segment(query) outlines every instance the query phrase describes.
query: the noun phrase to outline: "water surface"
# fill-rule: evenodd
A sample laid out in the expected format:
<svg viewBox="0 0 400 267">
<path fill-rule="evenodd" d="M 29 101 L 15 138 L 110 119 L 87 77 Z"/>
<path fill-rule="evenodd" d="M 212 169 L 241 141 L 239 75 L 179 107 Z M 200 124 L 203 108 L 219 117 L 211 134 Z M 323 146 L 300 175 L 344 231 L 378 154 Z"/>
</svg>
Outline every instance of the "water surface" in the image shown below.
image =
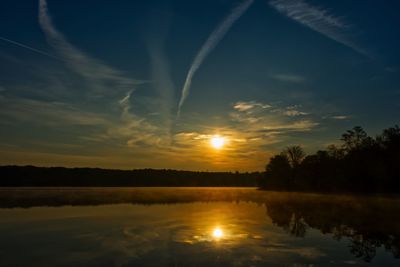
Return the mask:
<svg viewBox="0 0 400 267">
<path fill-rule="evenodd" d="M 267 192 L 246 188 L 137 188 L 133 189 L 111 188 L 71 189 L 48 188 L 44 189 L 0 189 L 0 266 L 400 266 L 400 199 L 395 197 L 369 197 Z"/>
</svg>

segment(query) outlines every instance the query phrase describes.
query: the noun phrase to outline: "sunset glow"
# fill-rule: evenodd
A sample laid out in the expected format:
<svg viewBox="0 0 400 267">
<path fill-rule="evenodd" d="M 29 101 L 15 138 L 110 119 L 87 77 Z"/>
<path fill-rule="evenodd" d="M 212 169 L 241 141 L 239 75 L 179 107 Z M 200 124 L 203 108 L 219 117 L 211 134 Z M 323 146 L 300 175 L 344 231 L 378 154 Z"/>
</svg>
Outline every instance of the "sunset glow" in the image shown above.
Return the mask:
<svg viewBox="0 0 400 267">
<path fill-rule="evenodd" d="M 217 149 L 221 149 L 224 146 L 225 142 L 225 138 L 218 135 L 216 135 L 211 138 L 210 142 L 213 148 Z"/>
<path fill-rule="evenodd" d="M 223 231 L 218 227 L 217 227 L 213 230 L 213 234 L 212 234 L 214 238 L 218 239 L 222 237 L 223 237 Z"/>
<path fill-rule="evenodd" d="M 14 0 L 6 2 L 1 9 L 4 28 L 0 37 L 1 76 L 0 93 L 0 165 L 84 167 L 112 169 L 171 169 L 195 171 L 242 172 L 262 172 L 272 157 L 290 145 L 302 145 L 308 154 L 324 149 L 326 145 L 336 143 L 343 132 L 352 126 L 359 125 L 368 129 L 371 136 L 376 136 L 381 128 L 399 124 L 400 74 L 400 16 L 395 12 L 400 6 L 400 1 L 365 1 L 325 1 L 295 0 L 175 1 L 121 1 L 113 5 L 105 1 L 97 1 L 93 10 L 93 1 Z M 15 24 L 15 14 L 20 14 L 20 4 L 30 2 L 29 11 Z M 92 10 L 91 19 L 87 22 L 87 10 Z M 371 30 L 370 16 L 376 18 Z M 103 16 L 107 10 L 109 17 L 110 24 Z"/>
</svg>

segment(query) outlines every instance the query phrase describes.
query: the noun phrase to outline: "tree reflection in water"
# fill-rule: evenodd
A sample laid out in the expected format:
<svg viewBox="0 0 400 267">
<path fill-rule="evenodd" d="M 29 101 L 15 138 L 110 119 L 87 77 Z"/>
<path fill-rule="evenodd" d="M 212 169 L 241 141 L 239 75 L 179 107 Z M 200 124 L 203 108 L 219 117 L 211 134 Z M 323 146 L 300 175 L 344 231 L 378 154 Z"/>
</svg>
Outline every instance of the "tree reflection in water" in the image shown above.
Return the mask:
<svg viewBox="0 0 400 267">
<path fill-rule="evenodd" d="M 276 197 L 279 195 L 274 195 L 274 197 L 269 197 L 266 203 L 267 214 L 271 219 L 274 224 L 282 228 L 291 235 L 298 237 L 304 237 L 309 228 L 318 229 L 324 234 L 331 234 L 335 240 L 340 240 L 346 237 L 350 242 L 349 249 L 354 256 L 363 260 L 369 263 L 375 256 L 378 248 L 383 247 L 392 253 L 395 258 L 400 258 L 400 230 L 398 217 L 400 213 L 400 205 L 385 205 L 389 202 L 376 200 L 375 202 L 372 198 L 365 198 L 359 197 L 357 202 L 339 198 L 322 197 L 317 195 L 297 194 L 287 194 L 286 197 Z"/>
<path fill-rule="evenodd" d="M 261 191 L 253 189 L 229 188 L 147 188 L 113 188 L 85 188 L 59 189 L 6 189 L 0 190 L 0 208 L 47 206 L 55 207 L 68 205 L 73 206 L 115 204 L 127 203 L 147 205 L 158 204 L 172 204 L 221 201 L 226 202 L 250 202 L 265 205 L 268 215 L 271 219 L 273 224 L 283 229 L 289 234 L 296 237 L 305 237 L 312 228 L 318 230 L 323 234 L 330 235 L 337 240 L 349 240 L 349 250 L 355 256 L 369 263 L 375 257 L 378 248 L 382 247 L 391 253 L 396 258 L 400 258 L 400 197 L 389 197 L 342 195 L 331 195 Z"/>
</svg>

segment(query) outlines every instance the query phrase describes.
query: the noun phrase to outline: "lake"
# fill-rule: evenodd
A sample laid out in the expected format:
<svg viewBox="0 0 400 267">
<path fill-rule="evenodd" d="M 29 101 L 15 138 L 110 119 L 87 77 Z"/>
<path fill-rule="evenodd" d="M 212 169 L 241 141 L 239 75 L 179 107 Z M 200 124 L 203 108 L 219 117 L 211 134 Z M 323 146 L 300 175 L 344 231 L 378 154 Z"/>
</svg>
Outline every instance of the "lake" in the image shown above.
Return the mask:
<svg viewBox="0 0 400 267">
<path fill-rule="evenodd" d="M 383 196 L 327 195 L 260 191 L 253 188 L 34 188 L 0 189 L 0 266 L 204 266 L 400 266 L 400 198 Z"/>
</svg>

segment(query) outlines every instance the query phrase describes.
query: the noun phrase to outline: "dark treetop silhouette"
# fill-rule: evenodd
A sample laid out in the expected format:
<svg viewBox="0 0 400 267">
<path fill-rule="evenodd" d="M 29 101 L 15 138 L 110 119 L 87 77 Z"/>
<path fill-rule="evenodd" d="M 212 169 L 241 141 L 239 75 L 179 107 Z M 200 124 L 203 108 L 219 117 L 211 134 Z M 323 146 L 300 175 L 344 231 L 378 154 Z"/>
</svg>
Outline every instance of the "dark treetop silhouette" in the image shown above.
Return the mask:
<svg viewBox="0 0 400 267">
<path fill-rule="evenodd" d="M 361 127 L 357 126 L 343 134 L 341 139 L 342 143 L 340 147 L 333 145 L 328 146 L 327 150 L 322 150 L 312 155 L 306 156 L 300 146 L 289 147 L 281 153 L 272 157 L 266 168 L 265 176 L 259 181 L 259 186 L 264 189 L 275 190 L 302 191 L 337 192 L 389 193 L 400 193 L 400 128 L 397 126 L 386 129 L 379 135 L 374 138 L 369 136 Z"/>
<path fill-rule="evenodd" d="M 257 185 L 257 180 L 261 174 L 257 172 L 250 173 L 228 172 L 202 172 L 171 170 L 140 169 L 134 170 L 116 170 L 93 168 L 73 168 L 53 167 L 49 168 L 29 166 L 0 166 L 0 186 L 6 187 L 7 186 L 69 186 L 118 186 L 122 187 L 129 186 L 231 186 L 254 187 Z"/>
</svg>

